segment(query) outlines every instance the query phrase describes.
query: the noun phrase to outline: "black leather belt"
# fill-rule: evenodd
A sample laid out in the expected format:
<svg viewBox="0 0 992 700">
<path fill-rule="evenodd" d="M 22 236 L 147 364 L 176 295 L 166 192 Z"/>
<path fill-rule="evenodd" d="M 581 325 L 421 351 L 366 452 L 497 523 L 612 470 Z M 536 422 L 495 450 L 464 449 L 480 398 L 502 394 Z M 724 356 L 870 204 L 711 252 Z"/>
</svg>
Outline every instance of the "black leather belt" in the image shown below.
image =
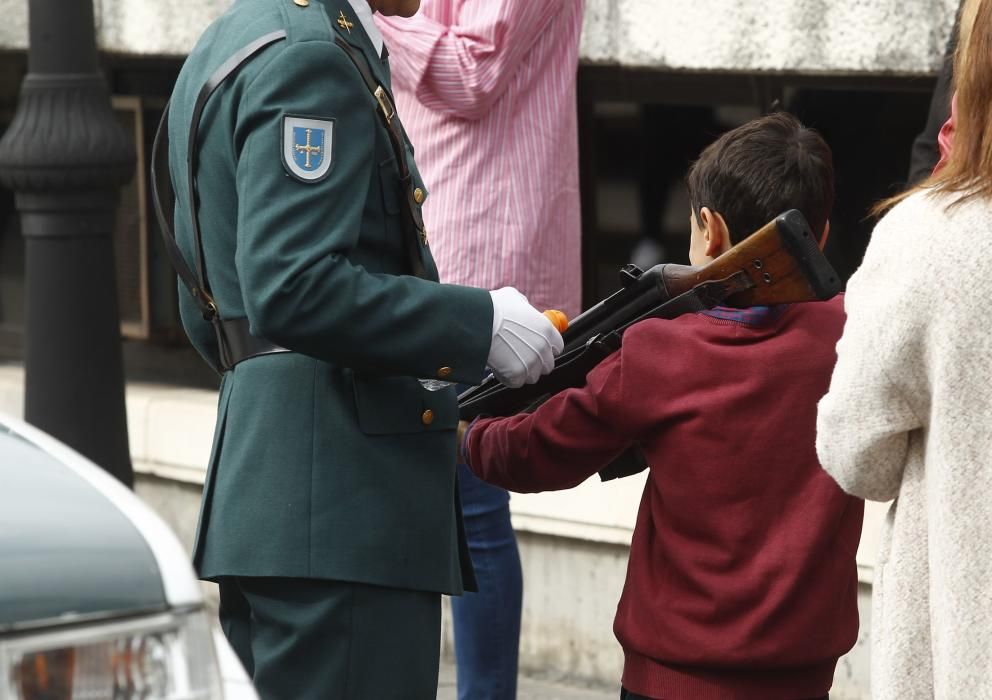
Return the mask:
<svg viewBox="0 0 992 700">
<path fill-rule="evenodd" d="M 220 342 L 220 368 L 222 372 L 226 372 L 244 360 L 259 356 L 290 352 L 290 351 L 267 340 L 250 334 L 249 323 L 246 318 L 228 319 L 218 319 L 213 322 L 219 326 L 217 336 Z"/>
</svg>

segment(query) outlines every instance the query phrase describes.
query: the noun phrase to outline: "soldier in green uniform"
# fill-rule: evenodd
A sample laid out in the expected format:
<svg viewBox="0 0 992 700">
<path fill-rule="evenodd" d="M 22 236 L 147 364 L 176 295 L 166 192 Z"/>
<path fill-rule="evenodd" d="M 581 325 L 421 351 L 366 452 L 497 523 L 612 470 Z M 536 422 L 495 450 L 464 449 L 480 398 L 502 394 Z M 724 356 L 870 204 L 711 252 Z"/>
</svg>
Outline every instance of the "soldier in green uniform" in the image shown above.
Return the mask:
<svg viewBox="0 0 992 700">
<path fill-rule="evenodd" d="M 457 595 L 474 582 L 463 539 L 455 481 L 455 430 L 458 420 L 454 387 L 429 386 L 427 380 L 478 384 L 489 366 L 502 382 L 516 386 L 550 371 L 562 338 L 546 319 L 511 287 L 494 292 L 439 283 L 419 209 L 427 194 L 391 100 L 389 68 L 371 12 L 413 15 L 420 0 L 240 0 L 205 32 L 181 71 L 167 115 L 170 171 L 176 199 L 174 263 L 191 294 L 181 289 L 182 323 L 198 351 L 223 374 L 216 430 L 193 557 L 202 578 L 219 582 L 221 625 L 264 699 L 423 700 L 436 697 L 441 593 Z"/>
</svg>

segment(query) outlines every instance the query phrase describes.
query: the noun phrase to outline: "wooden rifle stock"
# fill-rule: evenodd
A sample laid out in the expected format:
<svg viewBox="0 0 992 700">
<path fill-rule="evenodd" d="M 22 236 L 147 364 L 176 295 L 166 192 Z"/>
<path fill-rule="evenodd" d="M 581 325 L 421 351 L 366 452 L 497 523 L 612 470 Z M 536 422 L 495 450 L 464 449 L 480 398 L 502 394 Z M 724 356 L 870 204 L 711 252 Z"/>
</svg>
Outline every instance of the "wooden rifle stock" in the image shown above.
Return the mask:
<svg viewBox="0 0 992 700">
<path fill-rule="evenodd" d="M 752 306 L 805 302 L 832 298 L 840 289 L 839 277 L 820 252 L 817 238 L 813 235 L 803 215 L 798 210 L 790 210 L 754 233 L 698 271 L 695 276 L 672 282 L 676 294 L 702 282 L 719 279 L 744 271 L 753 284 L 749 289 L 729 295 L 723 304 L 742 308 Z"/>
<path fill-rule="evenodd" d="M 567 388 L 583 385 L 587 373 L 607 356 L 620 347 L 623 332 L 631 325 L 647 318 L 674 318 L 684 313 L 703 310 L 721 304 L 738 307 L 791 303 L 830 299 L 841 289 L 839 277 L 824 257 L 804 217 L 796 210 L 790 210 L 769 223 L 705 266 L 697 267 L 669 264 L 658 265 L 645 272 L 629 264 L 621 272 L 623 288 L 571 321 L 563 337 L 566 347 L 556 361 L 554 370 L 537 382 L 514 390 L 503 386 L 490 376 L 483 383 L 464 392 L 458 398 L 461 419 L 469 420 L 480 415 L 505 416 L 533 409 L 552 395 Z M 625 467 L 600 472 L 604 479 L 636 473 L 646 466 L 642 457 L 636 461 L 625 460 Z"/>
</svg>

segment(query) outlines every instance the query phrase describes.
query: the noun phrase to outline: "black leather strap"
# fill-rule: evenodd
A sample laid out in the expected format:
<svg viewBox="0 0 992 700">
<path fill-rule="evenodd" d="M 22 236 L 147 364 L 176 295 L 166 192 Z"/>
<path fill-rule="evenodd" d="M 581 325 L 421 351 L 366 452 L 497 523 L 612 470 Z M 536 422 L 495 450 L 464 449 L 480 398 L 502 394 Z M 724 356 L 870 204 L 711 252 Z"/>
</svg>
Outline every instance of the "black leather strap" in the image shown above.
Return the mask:
<svg viewBox="0 0 992 700">
<path fill-rule="evenodd" d="M 287 32 L 280 30 L 263 36 L 243 48 L 227 60 L 211 75 L 198 94 L 192 114 L 187 150 L 187 173 L 191 220 L 196 260 L 196 274 L 191 270 L 177 245 L 174 231 L 162 202 L 174 202 L 174 192 L 171 187 L 171 177 L 159 178 L 162 156 L 168 149 L 168 122 L 171 102 L 165 108 L 153 142 L 151 169 L 152 197 L 167 253 L 176 272 L 193 297 L 203 318 L 213 324 L 219 348 L 219 367 L 223 372 L 249 357 L 287 351 L 277 345 L 249 334 L 247 318 L 223 320 L 209 287 L 198 215 L 199 205 L 196 178 L 197 151 L 199 126 L 207 102 L 217 88 L 243 65 L 263 49 L 285 38 Z"/>
<path fill-rule="evenodd" d="M 158 176 L 162 161 L 161 155 L 168 149 L 168 117 L 171 102 L 166 105 L 156 133 L 153 144 L 150 169 L 152 198 L 166 252 L 174 269 L 196 303 L 205 320 L 216 315 L 217 310 L 213 300 L 204 297 L 196 277 L 186 262 L 177 244 L 172 224 L 172 213 L 174 209 L 174 195 L 169 174 L 162 179 Z M 163 201 L 169 202 L 169 214 L 165 210 Z"/>
<path fill-rule="evenodd" d="M 214 72 L 202 87 L 197 97 L 192 113 L 187 150 L 187 172 L 192 231 L 195 244 L 196 265 L 201 288 L 206 295 L 212 296 L 205 267 L 203 246 L 198 216 L 199 205 L 196 178 L 199 127 L 203 112 L 209 99 L 219 86 L 249 60 L 263 49 L 287 37 L 285 30 L 279 30 L 263 36 L 246 46 L 227 60 Z"/>
<path fill-rule="evenodd" d="M 408 257 L 413 274 L 418 277 L 427 278 L 419 240 L 426 242 L 426 232 L 421 210 L 415 199 L 412 176 L 410 172 L 403 129 L 391 97 L 386 89 L 376 80 L 364 55 L 340 37 L 336 37 L 335 42 L 353 62 L 370 92 L 377 102 L 379 107 L 376 111 L 379 115 L 388 133 L 399 171 L 399 178 L 404 197 L 404 234 Z"/>
<path fill-rule="evenodd" d="M 173 228 L 164 208 L 163 202 L 175 202 L 170 177 L 160 178 L 159 173 L 164 154 L 167 163 L 168 137 L 168 124 L 171 102 L 166 105 L 154 139 L 151 166 L 152 197 L 167 253 L 176 272 L 193 297 L 205 320 L 212 320 L 220 314 L 210 291 L 205 265 L 198 215 L 199 205 L 195 177 L 197 138 L 200 120 L 207 101 L 216 89 L 221 84 L 246 62 L 264 48 L 286 37 L 286 31 L 280 30 L 263 36 L 246 46 L 222 64 L 201 88 L 195 104 L 191 121 L 187 153 L 187 175 L 189 188 L 190 208 L 195 247 L 197 275 L 193 274 L 177 245 Z"/>
</svg>

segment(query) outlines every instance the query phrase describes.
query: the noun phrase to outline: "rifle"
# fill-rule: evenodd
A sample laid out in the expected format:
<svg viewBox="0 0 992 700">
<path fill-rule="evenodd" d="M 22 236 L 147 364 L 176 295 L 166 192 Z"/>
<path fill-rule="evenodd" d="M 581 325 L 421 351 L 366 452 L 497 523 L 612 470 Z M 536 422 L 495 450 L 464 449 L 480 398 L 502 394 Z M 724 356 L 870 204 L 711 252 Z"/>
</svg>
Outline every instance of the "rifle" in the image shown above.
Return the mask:
<svg viewBox="0 0 992 700">
<path fill-rule="evenodd" d="M 567 388 L 583 385 L 588 372 L 620 347 L 624 331 L 636 323 L 649 318 L 672 319 L 685 313 L 707 310 L 721 304 L 738 307 L 781 304 L 830 299 L 841 289 L 840 279 L 822 253 L 803 215 L 798 210 L 790 210 L 779 216 L 705 266 L 697 267 L 663 263 L 643 272 L 632 264 L 621 269 L 622 288 L 574 319 L 564 334 L 564 350 L 556 359 L 554 370 L 534 383 L 515 389 L 503 386 L 492 376 L 459 395 L 460 419 L 469 420 L 481 415 L 506 416 L 534 409 L 553 395 Z M 599 473 L 603 480 L 626 476 L 643 470 L 647 465 L 639 448 L 634 448 Z"/>
</svg>

